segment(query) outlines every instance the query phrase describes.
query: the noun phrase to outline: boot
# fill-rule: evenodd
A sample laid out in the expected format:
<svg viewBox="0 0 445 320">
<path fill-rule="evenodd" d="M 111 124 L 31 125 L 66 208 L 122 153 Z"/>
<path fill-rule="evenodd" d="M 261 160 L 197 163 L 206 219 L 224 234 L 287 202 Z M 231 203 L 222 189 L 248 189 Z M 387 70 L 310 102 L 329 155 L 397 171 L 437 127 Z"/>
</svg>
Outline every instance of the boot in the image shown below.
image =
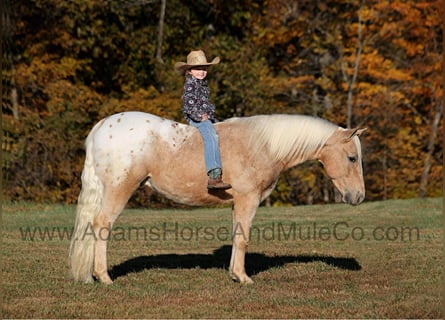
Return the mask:
<svg viewBox="0 0 445 320">
<path fill-rule="evenodd" d="M 232 188 L 231 187 L 231 185 L 223 182 L 220 174 L 218 177 L 214 178 L 209 177 L 207 189 L 221 189 L 223 190 Z"/>
<path fill-rule="evenodd" d="M 216 168 L 208 172 L 209 179 L 208 182 L 208 189 L 230 189 L 232 185 L 223 182 L 222 179 L 222 172 L 220 168 Z"/>
</svg>

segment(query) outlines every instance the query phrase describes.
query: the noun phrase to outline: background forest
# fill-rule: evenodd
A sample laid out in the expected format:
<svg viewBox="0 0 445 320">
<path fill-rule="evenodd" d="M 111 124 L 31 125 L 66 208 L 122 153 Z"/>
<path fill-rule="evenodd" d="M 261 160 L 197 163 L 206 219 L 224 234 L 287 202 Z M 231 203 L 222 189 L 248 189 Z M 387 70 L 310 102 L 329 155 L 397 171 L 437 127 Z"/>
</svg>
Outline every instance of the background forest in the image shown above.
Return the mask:
<svg viewBox="0 0 445 320">
<path fill-rule="evenodd" d="M 6 198 L 12 200 L 75 203 L 80 189 L 80 176 L 84 159 L 83 141 L 91 128 L 100 119 L 117 112 L 133 110 L 145 111 L 182 122 L 181 101 L 183 78 L 173 71 L 173 62 L 184 61 L 189 50 L 204 49 L 209 60 L 218 55 L 222 62 L 210 72 L 208 78 L 219 119 L 273 113 L 299 113 L 319 116 L 345 127 L 369 127 L 362 140 L 367 201 L 442 195 L 443 84 L 442 71 L 442 7 L 440 1 L 415 0 L 300 0 L 243 0 L 237 1 L 213 0 L 1 0 L 2 60 L 3 191 Z M 314 161 L 285 172 L 267 203 L 273 205 L 292 205 L 335 201 L 335 190 L 324 174 L 320 165 Z M 141 189 L 132 197 L 131 206 L 163 206 L 171 204 L 149 190 Z"/>
</svg>

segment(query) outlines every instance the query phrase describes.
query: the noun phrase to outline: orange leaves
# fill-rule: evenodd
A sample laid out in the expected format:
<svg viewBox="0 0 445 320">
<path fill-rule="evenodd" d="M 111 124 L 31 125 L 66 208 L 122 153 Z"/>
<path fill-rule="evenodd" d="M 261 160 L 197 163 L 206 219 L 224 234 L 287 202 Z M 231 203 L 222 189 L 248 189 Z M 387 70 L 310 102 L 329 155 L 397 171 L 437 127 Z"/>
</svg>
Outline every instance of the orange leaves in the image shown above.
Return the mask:
<svg viewBox="0 0 445 320">
<path fill-rule="evenodd" d="M 50 116 L 66 110 L 68 104 L 73 108 L 81 110 L 87 110 L 95 105 L 100 100 L 99 95 L 83 85 L 79 84 L 75 84 L 71 81 L 76 77 L 77 70 L 81 67 L 84 62 L 68 57 L 63 57 L 59 60 L 55 57 L 46 54 L 41 57 L 34 57 L 29 65 L 23 64 L 18 65 L 14 75 L 16 83 L 20 87 L 25 99 L 35 99 L 36 96 L 40 96 L 40 111 L 42 116 Z M 45 108 L 41 107 L 45 104 Z"/>
<path fill-rule="evenodd" d="M 220 118 L 266 113 L 298 113 L 316 114 L 344 126 L 350 118 L 352 125 L 370 126 L 369 133 L 364 136 L 365 156 L 370 200 L 381 198 L 382 187 L 390 198 L 394 194 L 403 197 L 403 175 L 412 172 L 409 194 L 413 194 L 430 130 L 429 126 L 443 94 L 442 63 L 442 21 L 441 0 L 348 0 L 300 1 L 278 0 L 229 2 L 225 1 L 204 1 L 201 6 L 192 5 L 193 1 L 172 0 L 167 8 L 163 58 L 166 65 L 156 65 L 154 57 L 158 20 L 158 6 L 143 5 L 138 2 L 87 0 L 37 0 L 29 2 L 29 6 L 17 2 L 22 14 L 15 25 L 13 68 L 2 71 L 9 90 L 14 86 L 18 97 L 20 121 L 9 115 L 5 116 L 11 135 L 21 152 L 11 173 L 14 181 L 23 181 L 20 196 L 43 187 L 30 188 L 33 181 L 45 180 L 48 185 L 66 186 L 75 184 L 78 178 L 68 178 L 81 169 L 82 140 L 94 122 L 112 113 L 127 110 L 140 110 L 182 121 L 181 98 L 182 80 L 172 70 L 172 64 L 189 51 L 191 46 L 202 47 L 212 56 L 221 56 L 222 62 L 209 76 L 209 83 Z M 314 191 L 313 174 L 320 180 L 320 174 L 307 171 L 297 187 L 302 193 Z M 440 151 L 435 151 L 431 172 L 440 172 Z M 75 187 L 66 187 L 70 195 L 57 194 L 53 189 L 49 198 L 72 197 Z M 57 171 L 55 164 L 64 161 L 73 165 L 72 170 Z M 65 146 L 64 150 L 46 145 L 47 140 Z M 39 160 L 44 156 L 53 162 L 51 169 Z M 298 185 L 292 176 L 289 183 Z M 45 198 L 40 192 L 35 199 Z"/>
<path fill-rule="evenodd" d="M 166 94 L 160 95 L 162 94 L 152 86 L 146 89 L 140 88 L 137 90 L 129 92 L 125 98 L 121 99 L 110 99 L 104 103 L 99 112 L 99 117 L 104 117 L 115 113 L 129 110 L 146 112 L 181 121 L 182 117 L 181 109 L 182 107 L 180 95 Z"/>
<path fill-rule="evenodd" d="M 377 50 L 370 51 L 372 52 L 362 54 L 361 63 L 363 67 L 361 70 L 362 75 L 374 78 L 376 82 L 395 81 L 408 81 L 413 79 L 408 70 L 404 70 L 399 68 L 395 66 L 393 61 L 389 59 L 382 56 Z"/>
<path fill-rule="evenodd" d="M 421 55 L 423 55 L 425 47 L 422 43 L 414 43 L 406 40 L 402 38 L 394 38 L 393 41 L 394 45 L 403 49 L 404 49 L 408 57 L 413 57 Z"/>
<path fill-rule="evenodd" d="M 59 60 L 57 57 L 44 54 L 46 55 L 33 57 L 29 65 L 27 64 L 19 64 L 17 67 L 17 71 L 14 76 L 18 84 L 23 85 L 34 85 L 39 87 L 43 87 L 48 83 L 57 81 L 63 79 L 67 79 L 70 77 L 74 77 L 78 68 L 82 65 L 82 62 L 69 57 L 63 57 Z"/>
</svg>

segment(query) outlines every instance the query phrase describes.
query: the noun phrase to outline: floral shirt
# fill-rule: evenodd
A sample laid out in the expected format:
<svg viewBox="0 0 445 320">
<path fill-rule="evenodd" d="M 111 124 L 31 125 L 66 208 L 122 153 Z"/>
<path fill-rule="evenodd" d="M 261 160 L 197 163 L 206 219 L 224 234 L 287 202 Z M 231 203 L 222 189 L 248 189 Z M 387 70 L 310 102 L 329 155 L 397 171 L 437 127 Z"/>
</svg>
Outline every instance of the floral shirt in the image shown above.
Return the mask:
<svg viewBox="0 0 445 320">
<path fill-rule="evenodd" d="M 215 107 L 209 100 L 210 94 L 210 90 L 207 83 L 204 79 L 197 79 L 190 75 L 186 77 L 184 88 L 184 92 L 182 98 L 183 111 L 185 119 L 188 121 L 192 120 L 196 122 L 201 122 L 201 118 L 203 114 L 207 114 L 210 121 L 215 122 Z"/>
</svg>

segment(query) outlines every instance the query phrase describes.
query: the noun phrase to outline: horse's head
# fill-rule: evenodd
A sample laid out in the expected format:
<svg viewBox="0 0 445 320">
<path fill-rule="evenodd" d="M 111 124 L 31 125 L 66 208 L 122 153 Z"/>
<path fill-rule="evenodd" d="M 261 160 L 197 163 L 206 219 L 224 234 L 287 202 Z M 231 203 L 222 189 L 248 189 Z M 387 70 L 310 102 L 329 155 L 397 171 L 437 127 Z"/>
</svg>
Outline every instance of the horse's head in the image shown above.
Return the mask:
<svg viewBox="0 0 445 320">
<path fill-rule="evenodd" d="M 340 128 L 329 138 L 320 153 L 319 160 L 322 163 L 327 174 L 341 194 L 343 202 L 354 205 L 360 204 L 365 199 L 365 190 L 362 165 L 362 155 L 359 135 L 366 129 L 344 129 Z"/>
</svg>

